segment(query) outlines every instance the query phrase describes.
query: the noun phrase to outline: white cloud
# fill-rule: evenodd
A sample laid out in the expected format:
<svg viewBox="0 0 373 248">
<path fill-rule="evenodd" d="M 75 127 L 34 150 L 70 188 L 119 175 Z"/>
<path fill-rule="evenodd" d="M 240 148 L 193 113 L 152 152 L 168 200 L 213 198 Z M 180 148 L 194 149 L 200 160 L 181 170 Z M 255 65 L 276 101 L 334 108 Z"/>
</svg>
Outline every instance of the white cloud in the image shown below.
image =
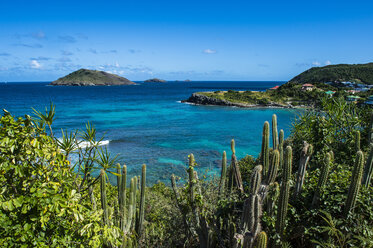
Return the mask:
<svg viewBox="0 0 373 248">
<path fill-rule="evenodd" d="M 330 60 L 327 60 L 325 63 L 325 65 L 331 65 L 332 64 Z"/>
<path fill-rule="evenodd" d="M 321 64 L 321 63 L 317 61 L 313 61 L 315 62 L 312 62 L 312 65 L 316 66 L 320 66 Z"/>
<path fill-rule="evenodd" d="M 119 68 L 120 66 L 118 62 L 115 62 L 115 67 Z"/>
<path fill-rule="evenodd" d="M 36 60 L 32 60 L 30 63 L 31 68 L 36 69 L 38 69 L 42 67 L 42 65 Z"/>
<path fill-rule="evenodd" d="M 205 49 L 203 52 L 203 53 L 208 54 L 214 54 L 218 51 L 210 49 Z"/>
</svg>

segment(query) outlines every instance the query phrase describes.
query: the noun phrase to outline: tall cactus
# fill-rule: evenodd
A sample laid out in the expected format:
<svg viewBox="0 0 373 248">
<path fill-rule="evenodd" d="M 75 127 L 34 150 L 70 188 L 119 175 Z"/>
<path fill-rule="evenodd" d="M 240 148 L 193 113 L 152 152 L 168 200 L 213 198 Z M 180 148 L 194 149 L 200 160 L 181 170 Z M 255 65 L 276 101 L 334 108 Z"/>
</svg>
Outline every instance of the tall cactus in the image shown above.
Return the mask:
<svg viewBox="0 0 373 248">
<path fill-rule="evenodd" d="M 278 148 L 280 155 L 280 159 L 279 168 L 282 169 L 283 165 L 283 159 L 284 143 L 284 131 L 281 129 L 279 133 L 279 148 Z"/>
<path fill-rule="evenodd" d="M 279 166 L 280 160 L 280 155 L 278 149 L 274 150 L 270 166 L 268 170 L 268 173 L 266 179 L 266 184 L 269 185 L 275 181 L 277 174 Z"/>
<path fill-rule="evenodd" d="M 365 165 L 364 171 L 363 180 L 362 182 L 365 187 L 368 187 L 370 184 L 371 179 L 373 172 L 373 143 L 370 143 L 369 148 L 369 155 Z"/>
<path fill-rule="evenodd" d="M 240 192 L 243 193 L 243 186 L 242 179 L 237 159 L 235 153 L 235 142 L 233 138 L 231 141 L 231 146 L 232 154 L 230 170 L 230 181 L 229 186 L 232 187 L 235 185 Z"/>
<path fill-rule="evenodd" d="M 360 131 L 357 130 L 355 133 L 355 148 L 356 152 L 360 151 L 360 139 L 361 141 Z"/>
<path fill-rule="evenodd" d="M 100 182 L 101 200 L 101 204 L 103 211 L 103 220 L 105 225 L 109 225 L 108 210 L 107 202 L 106 187 L 106 174 L 104 170 L 102 169 L 101 168 L 100 175 Z"/>
<path fill-rule="evenodd" d="M 294 198 L 295 198 L 301 193 L 303 184 L 304 182 L 306 172 L 308 163 L 311 156 L 313 152 L 313 146 L 304 141 L 303 147 L 300 158 L 298 170 L 296 180 L 296 185 L 294 193 Z"/>
<path fill-rule="evenodd" d="M 249 198 L 245 200 L 244 205 L 241 222 L 241 229 L 244 233 L 253 231 L 255 220 L 254 212 L 255 200 L 260 188 L 262 175 L 261 176 L 262 171 L 262 167 L 263 166 L 259 165 L 253 168 L 250 180 Z"/>
<path fill-rule="evenodd" d="M 324 188 L 327 181 L 328 174 L 330 169 L 331 157 L 331 153 L 327 153 L 324 159 L 323 165 L 321 169 L 321 170 L 317 187 L 315 192 L 314 195 L 312 203 L 312 207 L 314 207 L 318 205 L 320 194 L 323 189 Z"/>
<path fill-rule="evenodd" d="M 268 195 L 265 199 L 266 203 L 265 204 L 267 207 L 267 211 L 268 215 L 272 216 L 273 214 L 275 205 L 279 197 L 280 191 L 279 183 L 275 182 L 270 185 L 269 184 Z"/>
<path fill-rule="evenodd" d="M 267 120 L 264 124 L 263 128 L 262 141 L 261 158 L 261 162 L 263 166 L 263 176 L 266 178 L 269 165 L 269 124 Z"/>
<path fill-rule="evenodd" d="M 266 248 L 267 246 L 267 239 L 268 241 L 267 234 L 263 231 L 259 233 L 257 239 L 255 248 Z"/>
<path fill-rule="evenodd" d="M 277 118 L 276 114 L 273 114 L 272 117 L 272 138 L 273 150 L 274 150 L 278 149 L 279 141 L 278 133 L 277 122 Z"/>
<path fill-rule="evenodd" d="M 225 185 L 227 169 L 227 162 L 226 153 L 224 150 L 222 160 L 222 165 L 221 176 L 219 186 L 219 194 L 221 197 L 224 193 L 225 189 Z"/>
<path fill-rule="evenodd" d="M 122 176 L 121 173 L 122 175 L 121 171 L 121 167 L 119 163 L 117 163 L 117 177 L 116 175 L 117 180 L 117 184 L 118 200 L 118 205 L 122 204 L 120 203 L 121 199 L 120 191 L 121 179 Z"/>
<path fill-rule="evenodd" d="M 135 178 L 132 178 L 130 184 L 129 203 L 128 212 L 126 220 L 126 223 L 124 231 L 125 234 L 129 232 L 133 224 L 132 222 L 134 218 L 134 212 L 136 212 L 135 204 L 136 200 L 135 182 Z"/>
<path fill-rule="evenodd" d="M 351 210 L 352 211 L 355 205 L 358 194 L 360 189 L 361 181 L 363 175 L 364 163 L 364 156 L 362 152 L 363 151 L 358 151 L 357 154 L 353 171 L 347 199 L 345 205 L 344 214 L 346 218 Z"/>
<path fill-rule="evenodd" d="M 146 166 L 147 165 L 143 164 L 142 169 L 141 182 L 140 197 L 139 216 L 137 221 L 136 232 L 140 237 L 143 226 L 144 219 L 145 205 L 145 199 L 146 181 Z"/>
<path fill-rule="evenodd" d="M 127 169 L 126 165 L 123 165 L 121 177 L 119 192 L 120 198 L 119 202 L 120 220 L 120 227 L 123 232 L 125 230 L 126 216 L 126 209 L 125 211 L 126 205 L 126 187 L 127 173 Z"/>
<path fill-rule="evenodd" d="M 278 204 L 278 208 L 276 224 L 276 231 L 282 236 L 284 231 L 287 212 L 289 196 L 290 188 L 290 182 L 292 166 L 292 148 L 289 146 L 286 147 L 285 156 L 284 167 L 282 171 L 282 179 L 280 195 Z"/>
</svg>

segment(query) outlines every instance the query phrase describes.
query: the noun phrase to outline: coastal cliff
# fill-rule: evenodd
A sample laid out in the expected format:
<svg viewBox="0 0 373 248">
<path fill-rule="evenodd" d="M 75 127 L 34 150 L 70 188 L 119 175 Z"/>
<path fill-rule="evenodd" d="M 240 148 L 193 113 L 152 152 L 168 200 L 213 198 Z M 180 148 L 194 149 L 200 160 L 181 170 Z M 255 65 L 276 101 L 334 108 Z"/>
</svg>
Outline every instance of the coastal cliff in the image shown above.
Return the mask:
<svg viewBox="0 0 373 248">
<path fill-rule="evenodd" d="M 209 105 L 228 106 L 232 106 L 244 108 L 255 108 L 262 107 L 281 108 L 294 108 L 294 106 L 290 104 L 282 104 L 274 102 L 260 103 L 251 104 L 243 103 L 233 102 L 226 100 L 208 96 L 202 93 L 194 93 L 187 99 L 180 102 L 187 103 L 191 103 L 201 105 Z"/>
</svg>

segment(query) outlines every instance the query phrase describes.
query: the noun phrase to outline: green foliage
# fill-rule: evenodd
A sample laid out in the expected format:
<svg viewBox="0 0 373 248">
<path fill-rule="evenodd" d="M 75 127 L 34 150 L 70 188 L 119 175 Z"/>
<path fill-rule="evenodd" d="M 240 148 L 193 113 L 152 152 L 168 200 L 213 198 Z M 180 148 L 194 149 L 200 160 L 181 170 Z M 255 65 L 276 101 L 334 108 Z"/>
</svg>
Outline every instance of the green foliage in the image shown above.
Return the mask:
<svg viewBox="0 0 373 248">
<path fill-rule="evenodd" d="M 0 184 L 2 185 L 0 199 L 0 243 L 6 247 L 78 247 L 82 246 L 101 247 L 105 237 L 116 243 L 115 237 L 110 237 L 106 234 L 102 235 L 103 230 L 111 233 L 113 230 L 101 227 L 102 211 L 93 212 L 84 200 L 84 196 L 76 190 L 74 182 L 75 177 L 69 162 L 51 137 L 38 125 L 42 120 L 35 121 L 29 116 L 16 119 L 5 111 L 0 121 Z"/>
<path fill-rule="evenodd" d="M 341 82 L 345 81 L 362 82 L 368 84 L 373 84 L 373 63 L 369 63 L 367 64 L 356 64 L 350 65 L 346 64 L 330 65 L 322 67 L 314 67 L 302 73 L 290 80 L 292 82 L 302 84 L 306 83 L 329 82 L 333 82 L 337 81 Z"/>
</svg>

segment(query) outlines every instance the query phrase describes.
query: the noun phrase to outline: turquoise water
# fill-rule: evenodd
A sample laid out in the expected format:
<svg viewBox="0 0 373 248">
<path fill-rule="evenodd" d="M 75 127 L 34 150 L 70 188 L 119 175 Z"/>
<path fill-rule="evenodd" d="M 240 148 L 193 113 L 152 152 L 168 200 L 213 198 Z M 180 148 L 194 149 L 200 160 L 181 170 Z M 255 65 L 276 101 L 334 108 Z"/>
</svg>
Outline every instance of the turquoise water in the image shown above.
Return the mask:
<svg viewBox="0 0 373 248">
<path fill-rule="evenodd" d="M 171 82 L 163 84 L 155 84 L 147 83 L 132 86 L 88 87 L 71 87 L 67 86 L 53 87 L 43 83 L 16 83 L 0 84 L 0 107 L 6 109 L 15 115 L 31 114 L 31 107 L 42 110 L 52 101 L 56 106 L 56 120 L 53 127 L 57 137 L 61 128 L 69 130 L 82 129 L 89 119 L 97 128 L 99 135 L 105 135 L 105 140 L 109 140 L 108 148 L 111 153 L 119 154 L 119 163 L 126 163 L 130 175 L 140 174 L 141 166 L 144 162 L 148 167 L 148 182 L 153 183 L 159 180 L 168 182 L 172 173 L 182 176 L 185 172 L 185 166 L 188 154 L 193 153 L 199 166 L 199 170 L 212 174 L 219 171 L 221 156 L 224 149 L 230 157 L 230 140 L 234 138 L 236 142 L 237 157 L 241 158 L 248 154 L 256 157 L 260 150 L 262 126 L 265 120 L 270 121 L 273 113 L 277 114 L 279 127 L 285 130 L 285 135 L 289 135 L 291 122 L 298 112 L 294 110 L 278 109 L 245 109 L 232 107 L 210 106 L 199 106 L 181 103 L 179 101 L 189 97 L 193 92 L 223 90 L 231 89 L 238 90 L 264 90 L 280 83 L 278 82 Z"/>
</svg>

